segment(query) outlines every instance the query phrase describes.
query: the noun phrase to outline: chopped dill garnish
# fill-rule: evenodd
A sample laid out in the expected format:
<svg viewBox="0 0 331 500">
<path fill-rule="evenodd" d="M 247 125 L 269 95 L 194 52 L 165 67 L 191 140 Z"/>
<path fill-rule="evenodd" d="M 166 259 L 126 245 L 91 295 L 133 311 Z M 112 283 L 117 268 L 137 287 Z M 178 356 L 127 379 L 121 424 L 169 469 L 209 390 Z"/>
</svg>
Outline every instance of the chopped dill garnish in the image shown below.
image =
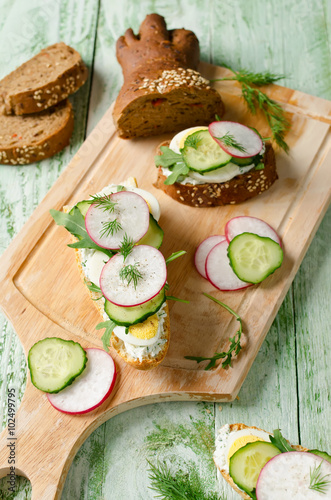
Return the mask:
<svg viewBox="0 0 331 500">
<path fill-rule="evenodd" d="M 187 137 L 184 143 L 184 146 L 187 147 L 191 147 L 195 149 L 197 149 L 199 144 L 201 140 L 201 138 L 200 134 L 197 134 L 193 133 Z"/>
<path fill-rule="evenodd" d="M 225 146 L 234 148 L 241 152 L 245 153 L 246 152 L 246 148 L 239 143 L 237 141 L 233 135 L 228 132 L 223 136 L 221 137 L 217 137 L 215 138 L 222 142 Z"/>
<path fill-rule="evenodd" d="M 138 263 L 134 263 L 136 264 L 131 264 L 127 265 L 122 268 L 121 269 L 119 274 L 122 281 L 126 280 L 128 285 L 129 285 L 132 281 L 135 289 L 136 289 L 139 280 L 143 278 L 143 276 L 140 272 L 138 268 Z"/>
<path fill-rule="evenodd" d="M 327 492 L 328 486 L 331 482 L 331 479 L 325 479 L 330 476 L 331 476 L 331 474 L 327 474 L 323 476 L 322 477 L 321 468 L 323 461 L 322 459 L 320 463 L 320 464 L 312 469 L 310 469 L 310 480 L 309 489 L 314 490 L 320 493 L 324 494 Z"/>
<path fill-rule="evenodd" d="M 102 230 L 100 231 L 100 235 L 101 237 L 105 236 L 106 237 L 110 235 L 112 236 L 122 228 L 121 224 L 116 220 L 118 219 L 115 219 L 111 221 L 102 222 Z"/>
<path fill-rule="evenodd" d="M 128 256 L 131 252 L 134 246 L 134 242 L 133 242 L 132 238 L 128 237 L 127 233 L 125 233 L 123 239 L 123 240 L 119 249 L 120 253 L 124 256 L 124 262 Z"/>
<path fill-rule="evenodd" d="M 89 197 L 92 199 L 87 200 L 88 203 L 94 205 L 99 208 L 102 208 L 104 212 L 108 212 L 113 213 L 117 204 L 117 202 L 112 201 L 111 196 L 111 195 L 93 195 Z"/>
</svg>

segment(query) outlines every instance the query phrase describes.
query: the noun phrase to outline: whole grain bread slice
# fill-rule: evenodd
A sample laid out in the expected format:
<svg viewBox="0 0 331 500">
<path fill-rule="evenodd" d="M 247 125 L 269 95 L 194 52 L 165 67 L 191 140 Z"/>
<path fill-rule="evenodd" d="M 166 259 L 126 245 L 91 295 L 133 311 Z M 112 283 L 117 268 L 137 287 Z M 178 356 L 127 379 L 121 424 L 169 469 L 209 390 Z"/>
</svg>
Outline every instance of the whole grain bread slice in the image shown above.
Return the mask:
<svg viewBox="0 0 331 500">
<path fill-rule="evenodd" d="M 171 185 L 164 184 L 166 177 L 159 166 L 157 178 L 154 186 L 162 190 L 168 195 L 177 201 L 183 204 L 200 208 L 217 206 L 221 206 L 229 204 L 237 204 L 263 193 L 263 192 L 271 187 L 278 177 L 276 170 L 276 164 L 274 151 L 271 144 L 267 143 L 263 161 L 265 168 L 257 170 L 255 168 L 245 173 L 238 175 L 227 182 L 219 183 L 212 182 L 203 184 L 183 184 L 176 182 Z M 163 143 L 158 147 L 157 154 L 161 154 L 160 146 L 169 146 L 169 141 Z"/>
<path fill-rule="evenodd" d="M 0 164 L 23 165 L 39 161 L 54 155 L 68 145 L 73 131 L 74 121 L 72 107 L 68 100 L 65 100 L 56 106 L 37 114 L 26 115 L 22 116 L 10 115 L 11 116 L 0 115 Z"/>
<path fill-rule="evenodd" d="M 59 42 L 48 47 L 20 66 L 0 81 L 0 109 L 3 114 L 14 114 L 18 115 L 29 114 L 39 112 L 55 105 L 66 98 L 71 94 L 77 91 L 86 81 L 88 74 L 87 68 L 78 52 L 63 42 Z"/>
</svg>

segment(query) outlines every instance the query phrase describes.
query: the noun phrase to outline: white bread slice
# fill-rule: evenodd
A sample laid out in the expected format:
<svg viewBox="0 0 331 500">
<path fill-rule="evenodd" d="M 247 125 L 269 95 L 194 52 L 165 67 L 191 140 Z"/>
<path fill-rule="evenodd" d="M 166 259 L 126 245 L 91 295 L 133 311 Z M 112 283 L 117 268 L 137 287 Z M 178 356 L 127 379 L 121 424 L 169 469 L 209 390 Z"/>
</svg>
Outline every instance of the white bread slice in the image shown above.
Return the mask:
<svg viewBox="0 0 331 500">
<path fill-rule="evenodd" d="M 224 478 L 237 493 L 243 498 L 247 500 L 251 500 L 250 496 L 239 488 L 234 482 L 229 473 L 225 470 L 218 467 L 217 463 L 214 457 L 214 461 L 216 466 Z M 269 432 L 254 426 L 248 426 L 242 423 L 236 423 L 234 424 L 230 424 L 230 432 L 243 430 L 244 429 L 254 429 L 260 431 L 266 432 L 270 434 Z M 300 445 L 290 445 L 297 451 L 308 451 L 308 449 Z"/>
<path fill-rule="evenodd" d="M 166 355 L 169 346 L 170 334 L 170 321 L 168 304 L 166 302 L 164 310 L 166 314 L 163 325 L 163 331 L 159 338 L 162 340 L 166 340 L 158 353 L 154 356 L 150 353 L 141 359 L 134 358 L 129 354 L 124 342 L 113 333 L 111 339 L 111 345 L 120 357 L 128 364 L 139 370 L 149 370 L 154 368 L 161 363 Z M 85 287 L 99 313 L 103 320 L 105 319 L 104 304 L 104 299 L 96 300 L 101 297 L 98 293 L 91 291 L 86 287 Z M 79 272 L 82 279 L 85 284 L 89 281 L 82 264 L 81 253 L 79 249 L 75 249 L 76 260 Z M 125 181 L 118 184 L 125 186 L 133 186 L 138 187 L 137 184 L 136 179 L 130 178 Z M 62 208 L 65 213 L 69 212 L 70 208 L 66 206 Z M 73 242 L 77 241 L 76 237 L 72 237 Z"/>
</svg>

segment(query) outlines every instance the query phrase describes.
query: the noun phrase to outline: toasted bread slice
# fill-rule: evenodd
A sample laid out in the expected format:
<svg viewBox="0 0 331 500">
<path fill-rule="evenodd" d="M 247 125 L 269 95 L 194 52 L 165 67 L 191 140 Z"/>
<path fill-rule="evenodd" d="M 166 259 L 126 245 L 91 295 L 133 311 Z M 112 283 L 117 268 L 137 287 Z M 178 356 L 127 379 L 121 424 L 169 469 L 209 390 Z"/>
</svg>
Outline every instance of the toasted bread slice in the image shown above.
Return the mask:
<svg viewBox="0 0 331 500">
<path fill-rule="evenodd" d="M 85 83 L 88 75 L 88 71 L 78 52 L 64 43 L 60 42 L 46 48 L 5 77 L 0 82 L 0 109 L 2 113 L 19 115 L 36 113 L 55 105 L 77 91 L 79 87 Z"/>
<path fill-rule="evenodd" d="M 165 341 L 159 351 L 154 355 L 151 353 L 144 355 L 141 359 L 138 357 L 133 357 L 128 351 L 124 342 L 113 333 L 111 339 L 111 345 L 121 358 L 128 364 L 139 370 L 148 370 L 154 368 L 163 361 L 168 349 L 170 337 L 170 321 L 168 304 L 164 303 L 164 309 L 165 315 L 163 325 L 163 329 L 159 339 Z M 86 286 L 86 289 L 99 313 L 103 320 L 107 319 L 104 309 L 104 300 L 98 293 L 91 291 Z M 89 281 L 82 264 L 82 255 L 80 249 L 75 249 L 76 261 L 81 278 L 85 284 Z M 125 181 L 119 183 L 120 185 L 137 187 L 137 183 L 134 178 L 130 178 Z M 62 208 L 64 212 L 69 212 L 70 208 L 66 206 Z M 76 237 L 72 237 L 73 242 L 77 241 Z"/>
<path fill-rule="evenodd" d="M 251 500 L 250 496 L 239 488 L 234 482 L 229 473 L 225 469 L 221 469 L 218 465 L 214 455 L 214 461 L 216 466 L 224 478 L 237 493 L 243 498 L 247 500 Z M 248 426 L 242 423 L 229 424 L 230 429 L 230 433 L 235 431 L 239 431 L 245 429 L 253 429 L 271 434 L 269 432 L 254 426 Z M 290 445 L 297 451 L 308 451 L 308 449 L 300 445 Z"/>
<path fill-rule="evenodd" d="M 74 121 L 72 107 L 68 100 L 65 100 L 56 106 L 37 114 L 21 116 L 12 115 L 8 116 L 0 114 L 0 164 L 22 165 L 40 161 L 54 155 L 68 145 L 74 128 Z"/>
<path fill-rule="evenodd" d="M 201 184 L 183 184 L 176 182 L 171 185 L 164 184 L 166 177 L 163 173 L 159 166 L 157 179 L 154 186 L 162 190 L 168 195 L 180 203 L 191 206 L 203 208 L 204 207 L 221 206 L 229 204 L 237 204 L 254 197 L 262 193 L 271 187 L 278 177 L 276 170 L 275 154 L 271 144 L 266 144 L 266 150 L 264 156 L 264 168 L 260 170 L 253 169 L 243 174 L 238 175 L 230 180 L 225 182 L 219 183 L 213 182 Z M 160 146 L 169 146 L 169 142 L 163 142 L 158 148 L 157 153 L 160 154 Z"/>
</svg>

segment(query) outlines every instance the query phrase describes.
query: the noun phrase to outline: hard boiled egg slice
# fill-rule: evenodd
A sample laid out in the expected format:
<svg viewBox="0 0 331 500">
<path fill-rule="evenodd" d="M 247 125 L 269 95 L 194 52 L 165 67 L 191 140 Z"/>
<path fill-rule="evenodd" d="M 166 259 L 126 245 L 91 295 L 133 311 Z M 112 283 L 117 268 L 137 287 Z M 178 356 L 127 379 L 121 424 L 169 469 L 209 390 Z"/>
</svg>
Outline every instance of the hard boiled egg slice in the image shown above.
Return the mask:
<svg viewBox="0 0 331 500">
<path fill-rule="evenodd" d="M 169 147 L 171 150 L 179 154 L 180 154 L 180 150 L 184 147 L 184 143 L 187 137 L 193 133 L 199 130 L 208 130 L 208 127 L 204 126 L 199 126 L 195 127 L 192 127 L 184 130 L 175 135 L 171 141 Z"/>
<path fill-rule="evenodd" d="M 253 168 L 254 164 L 242 167 L 230 162 L 225 166 L 206 173 L 203 175 L 198 173 L 194 171 L 190 171 L 190 177 L 201 182 L 209 183 L 211 182 L 220 183 L 225 182 L 231 179 L 236 176 L 247 172 Z"/>
<path fill-rule="evenodd" d="M 154 314 L 146 319 L 144 322 L 138 324 L 132 325 L 128 328 L 128 333 L 126 333 L 126 328 L 121 326 L 116 326 L 114 329 L 114 334 L 119 338 L 124 341 L 136 346 L 149 346 L 153 344 L 157 341 L 160 336 L 160 332 L 158 315 Z"/>
<path fill-rule="evenodd" d="M 250 442 L 259 441 L 263 441 L 270 442 L 269 433 L 253 428 L 246 428 L 239 430 L 230 431 L 230 426 L 227 424 L 220 428 L 215 442 L 216 448 L 214 454 L 214 459 L 219 469 L 229 472 L 229 461 L 232 455 L 240 448 L 241 448 Z"/>
</svg>

